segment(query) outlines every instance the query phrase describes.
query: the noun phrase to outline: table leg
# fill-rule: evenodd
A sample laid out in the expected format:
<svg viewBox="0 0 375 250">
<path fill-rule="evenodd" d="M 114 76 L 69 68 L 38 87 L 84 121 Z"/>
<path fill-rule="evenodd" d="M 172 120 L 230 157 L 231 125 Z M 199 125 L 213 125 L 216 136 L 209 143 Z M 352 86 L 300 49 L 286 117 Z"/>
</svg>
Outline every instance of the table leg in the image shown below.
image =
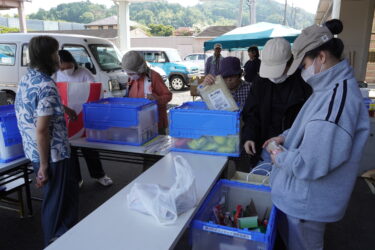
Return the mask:
<svg viewBox="0 0 375 250">
<path fill-rule="evenodd" d="M 32 216 L 33 214 L 32 203 L 31 199 L 31 195 L 29 183 L 28 167 L 28 164 L 24 164 L 26 165 L 23 165 L 23 169 L 25 185 L 26 193 L 26 198 L 29 214 L 29 216 Z"/>
</svg>

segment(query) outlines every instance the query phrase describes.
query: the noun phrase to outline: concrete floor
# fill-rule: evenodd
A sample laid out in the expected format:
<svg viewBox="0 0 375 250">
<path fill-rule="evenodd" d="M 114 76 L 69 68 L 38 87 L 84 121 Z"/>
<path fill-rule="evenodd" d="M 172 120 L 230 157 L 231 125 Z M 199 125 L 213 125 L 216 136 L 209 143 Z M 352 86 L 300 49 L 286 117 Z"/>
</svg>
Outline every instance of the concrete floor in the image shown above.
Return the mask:
<svg viewBox="0 0 375 250">
<path fill-rule="evenodd" d="M 345 217 L 340 222 L 328 224 L 325 237 L 325 250 L 368 250 L 375 249 L 375 195 L 372 194 L 364 180 L 358 177 Z M 114 180 L 114 184 L 110 187 L 103 187 L 92 179 L 90 178 L 85 164 L 81 160 L 81 169 L 84 180 L 84 184 L 80 192 L 80 219 L 82 219 L 120 190 L 135 178 L 142 172 L 142 166 L 133 164 L 124 164 L 102 161 L 106 172 Z M 33 200 L 34 215 L 31 217 L 20 219 L 17 213 L 10 211 L 0 209 L 0 250 L 38 250 L 43 248 L 42 235 L 42 230 L 40 224 L 40 202 Z M 188 90 L 175 94 L 171 104 L 180 104 L 183 102 L 192 100 Z M 187 243 L 187 231 L 175 249 L 181 250 L 190 249 Z M 36 197 L 41 197 L 40 191 L 34 187 L 35 181 L 32 185 L 32 195 Z"/>
<path fill-rule="evenodd" d="M 328 225 L 325 237 L 325 250 L 368 250 L 375 249 L 375 196 L 370 191 L 366 183 L 360 178 L 358 178 L 345 216 L 342 221 Z M 21 219 L 16 212 L 0 209 L 0 249 L 5 250 L 37 250 L 42 249 L 43 245 L 42 240 L 42 230 L 40 224 L 40 202 L 33 200 L 34 216 Z M 89 214 L 104 202 L 125 186 L 141 173 L 143 166 L 132 164 L 119 164 L 111 162 L 103 162 L 107 174 L 113 178 L 115 184 L 110 187 L 103 187 L 90 178 L 86 167 L 81 162 L 81 167 L 84 180 L 84 184 L 80 192 L 80 220 Z M 175 249 L 181 250 L 190 249 L 188 242 L 186 233 Z M 32 195 L 36 197 L 41 197 L 40 190 L 36 189 L 32 183 Z"/>
</svg>

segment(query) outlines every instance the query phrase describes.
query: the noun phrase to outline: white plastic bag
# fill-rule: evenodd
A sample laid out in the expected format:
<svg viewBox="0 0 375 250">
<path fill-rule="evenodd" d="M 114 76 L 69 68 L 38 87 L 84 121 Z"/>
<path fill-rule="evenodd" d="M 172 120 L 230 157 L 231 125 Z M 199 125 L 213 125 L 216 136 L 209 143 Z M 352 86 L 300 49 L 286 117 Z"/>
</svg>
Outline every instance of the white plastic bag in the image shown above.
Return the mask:
<svg viewBox="0 0 375 250">
<path fill-rule="evenodd" d="M 195 179 L 190 166 L 186 159 L 181 156 L 177 156 L 173 159 L 176 172 L 176 178 L 174 184 L 169 188 L 154 184 L 149 184 L 135 183 L 127 197 L 128 205 L 131 209 L 147 214 L 152 215 L 160 224 L 165 225 L 173 224 L 177 220 L 177 216 L 196 206 L 197 202 L 197 196 L 196 192 Z"/>
</svg>

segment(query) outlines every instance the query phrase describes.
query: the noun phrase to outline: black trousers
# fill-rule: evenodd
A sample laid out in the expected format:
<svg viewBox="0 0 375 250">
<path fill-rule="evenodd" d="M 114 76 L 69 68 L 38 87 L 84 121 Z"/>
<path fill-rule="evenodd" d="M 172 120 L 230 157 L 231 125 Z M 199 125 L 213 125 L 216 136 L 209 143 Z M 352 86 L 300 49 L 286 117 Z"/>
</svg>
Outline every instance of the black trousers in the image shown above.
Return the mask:
<svg viewBox="0 0 375 250">
<path fill-rule="evenodd" d="M 96 179 L 101 178 L 105 176 L 105 172 L 104 171 L 99 157 L 99 153 L 96 151 L 91 149 L 85 148 L 81 148 L 81 151 L 85 160 L 91 177 Z M 76 148 L 72 148 L 71 154 L 73 159 L 75 162 L 79 181 L 83 179 L 81 174 L 79 161 Z"/>
</svg>

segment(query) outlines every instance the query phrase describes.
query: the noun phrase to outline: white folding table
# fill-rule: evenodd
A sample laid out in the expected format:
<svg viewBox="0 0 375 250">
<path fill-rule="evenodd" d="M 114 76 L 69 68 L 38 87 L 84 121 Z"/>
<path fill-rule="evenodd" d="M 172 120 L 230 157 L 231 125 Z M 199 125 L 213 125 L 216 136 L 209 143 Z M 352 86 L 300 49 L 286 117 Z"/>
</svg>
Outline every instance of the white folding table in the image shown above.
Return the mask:
<svg viewBox="0 0 375 250">
<path fill-rule="evenodd" d="M 185 153 L 170 152 L 146 171 L 112 197 L 48 247 L 49 250 L 67 250 L 81 249 L 100 250 L 106 249 L 117 250 L 123 249 L 130 250 L 139 250 L 172 249 L 179 239 L 222 172 L 227 162 L 227 157 L 221 156 L 204 155 Z M 196 186 L 199 203 L 197 207 L 193 208 L 179 216 L 176 223 L 172 225 L 166 226 L 159 225 L 153 217 L 139 213 L 128 208 L 126 197 L 134 183 L 153 183 L 168 186 L 172 185 L 175 177 L 173 159 L 177 155 L 181 155 L 189 162 L 196 178 Z"/>
</svg>

